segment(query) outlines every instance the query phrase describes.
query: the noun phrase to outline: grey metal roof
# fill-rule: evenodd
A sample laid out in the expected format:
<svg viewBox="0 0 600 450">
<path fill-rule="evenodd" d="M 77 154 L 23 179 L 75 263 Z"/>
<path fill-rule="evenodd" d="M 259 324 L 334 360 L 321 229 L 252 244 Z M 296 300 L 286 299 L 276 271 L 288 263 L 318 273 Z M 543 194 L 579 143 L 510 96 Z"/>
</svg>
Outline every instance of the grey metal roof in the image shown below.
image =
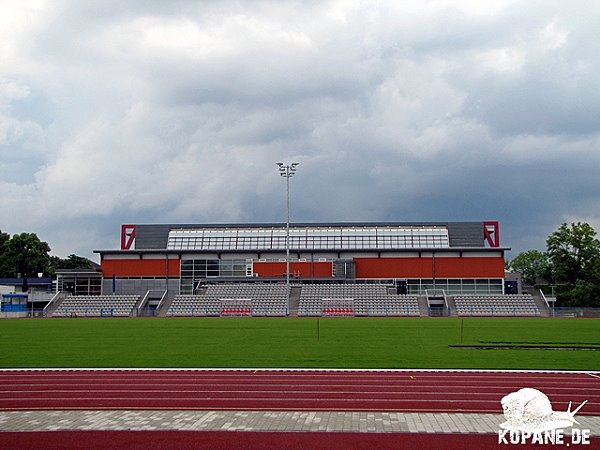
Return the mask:
<svg viewBox="0 0 600 450">
<path fill-rule="evenodd" d="M 48 277 L 27 277 L 27 283 L 29 286 L 52 285 L 52 279 Z M 0 285 L 13 286 L 22 286 L 23 282 L 23 278 L 12 277 L 10 278 L 0 278 Z"/>
<path fill-rule="evenodd" d="M 484 245 L 484 238 L 483 221 L 452 222 L 446 221 L 402 222 L 387 222 L 296 222 L 290 223 L 290 228 L 303 227 L 337 228 L 344 227 L 444 227 L 448 229 L 450 247 L 446 251 L 492 250 Z M 185 252 L 183 250 L 167 250 L 169 234 L 170 230 L 185 229 L 207 229 L 242 228 L 246 229 L 259 228 L 285 228 L 287 224 L 279 222 L 267 222 L 265 223 L 231 223 L 179 224 L 136 224 L 135 248 L 126 251 L 135 255 L 135 251 L 146 253 L 153 251 L 172 253 L 176 254 Z M 121 250 L 95 250 L 95 253 L 106 254 L 114 254 L 122 252 Z M 321 249 L 325 251 L 345 251 L 349 249 L 335 249 Z M 506 247 L 500 247 L 493 250 L 510 250 Z M 413 250 L 427 251 L 426 247 Z M 437 248 L 429 250 L 442 251 L 445 249 Z M 292 251 L 302 251 L 302 249 L 292 249 Z M 396 251 L 411 251 L 409 250 L 397 249 Z M 220 253 L 227 253 L 226 249 Z M 355 251 L 360 252 L 361 248 Z"/>
</svg>

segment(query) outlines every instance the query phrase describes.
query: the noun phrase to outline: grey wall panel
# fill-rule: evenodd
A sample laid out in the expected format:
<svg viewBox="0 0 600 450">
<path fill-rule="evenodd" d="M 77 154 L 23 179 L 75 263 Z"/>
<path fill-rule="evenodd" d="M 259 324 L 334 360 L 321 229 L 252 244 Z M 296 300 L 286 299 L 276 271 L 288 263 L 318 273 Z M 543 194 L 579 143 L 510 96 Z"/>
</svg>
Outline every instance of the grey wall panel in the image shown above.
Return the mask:
<svg viewBox="0 0 600 450">
<path fill-rule="evenodd" d="M 164 279 L 116 279 L 115 294 L 128 295 L 128 294 L 143 295 L 149 290 L 163 290 L 167 287 Z M 112 294 L 112 278 L 107 278 L 103 280 L 102 287 L 102 295 L 108 295 Z M 168 281 L 168 290 L 177 295 L 179 292 L 179 279 L 170 278 Z"/>
<path fill-rule="evenodd" d="M 483 222 L 450 222 L 448 225 L 450 247 L 484 247 Z"/>
<path fill-rule="evenodd" d="M 169 232 L 171 228 L 171 225 L 154 225 L 136 225 L 136 232 L 135 247 L 137 250 L 144 249 L 166 249 L 167 245 Z"/>
</svg>

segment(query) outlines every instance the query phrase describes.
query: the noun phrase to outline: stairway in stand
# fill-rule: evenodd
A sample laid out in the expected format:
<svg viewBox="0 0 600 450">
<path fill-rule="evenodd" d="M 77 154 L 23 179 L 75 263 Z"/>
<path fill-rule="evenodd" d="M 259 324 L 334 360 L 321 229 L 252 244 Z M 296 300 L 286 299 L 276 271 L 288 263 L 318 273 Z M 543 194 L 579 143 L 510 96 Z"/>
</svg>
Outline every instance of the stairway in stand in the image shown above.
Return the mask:
<svg viewBox="0 0 600 450">
<path fill-rule="evenodd" d="M 294 317 L 298 317 L 298 311 L 301 292 L 302 289 L 301 286 L 291 286 L 289 294 L 289 316 Z"/>
<path fill-rule="evenodd" d="M 429 316 L 429 307 L 427 297 L 424 295 L 420 295 L 419 294 L 418 299 L 420 314 L 421 317 L 425 317 Z"/>
</svg>

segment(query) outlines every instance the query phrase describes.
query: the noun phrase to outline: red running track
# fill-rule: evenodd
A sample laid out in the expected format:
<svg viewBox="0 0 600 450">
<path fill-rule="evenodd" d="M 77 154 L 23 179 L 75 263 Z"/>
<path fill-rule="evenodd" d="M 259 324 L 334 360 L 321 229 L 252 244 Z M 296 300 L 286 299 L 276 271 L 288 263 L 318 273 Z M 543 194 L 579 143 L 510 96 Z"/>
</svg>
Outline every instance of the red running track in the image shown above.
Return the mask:
<svg viewBox="0 0 600 450">
<path fill-rule="evenodd" d="M 0 410 L 77 409 L 137 409 L 250 410 L 373 411 L 502 413 L 500 401 L 503 396 L 524 387 L 532 387 L 540 390 L 548 396 L 555 411 L 566 410 L 570 401 L 576 406 L 585 400 L 589 401 L 578 414 L 583 415 L 600 415 L 600 376 L 597 372 L 589 373 L 430 371 L 320 371 L 250 370 L 34 370 L 30 371 L 0 371 Z"/>
<path fill-rule="evenodd" d="M 144 431 L 88 431 L 66 432 L 56 431 L 54 432 L 0 433 L 0 450 L 34 449 L 47 450 L 113 450 L 117 449 L 138 450 L 224 449 L 247 450 L 296 450 L 301 449 L 322 450 L 362 450 L 366 449 L 395 450 L 405 448 L 420 450 L 442 449 L 446 450 L 485 449 L 498 449 L 511 447 L 497 445 L 497 437 L 492 435 L 446 434 L 442 435 L 406 433 L 371 433 L 247 432 L 236 432 Z M 519 450 L 539 449 L 540 445 L 526 443 L 518 446 Z M 595 441 L 591 441 L 591 445 L 582 447 L 586 450 L 599 449 Z"/>
</svg>

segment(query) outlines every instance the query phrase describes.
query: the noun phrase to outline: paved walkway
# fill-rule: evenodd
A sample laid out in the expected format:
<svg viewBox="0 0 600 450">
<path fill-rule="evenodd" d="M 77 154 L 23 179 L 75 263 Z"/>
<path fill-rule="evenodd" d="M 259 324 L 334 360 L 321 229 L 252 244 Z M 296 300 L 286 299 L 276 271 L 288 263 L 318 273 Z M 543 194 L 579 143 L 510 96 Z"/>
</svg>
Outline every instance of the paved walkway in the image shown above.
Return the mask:
<svg viewBox="0 0 600 450">
<path fill-rule="evenodd" d="M 83 411 L 79 410 L 55 411 L 37 410 L 39 411 L 0 411 L 0 431 L 114 430 L 147 430 L 224 431 L 250 431 L 365 432 L 383 433 L 396 432 L 425 433 L 465 433 L 494 434 L 498 432 L 499 424 L 505 420 L 502 414 L 447 413 L 359 412 L 259 411 L 241 411 L 137 410 L 133 411 L 117 410 Z M 600 416 L 577 416 L 578 428 L 591 430 L 591 436 L 600 436 Z"/>
</svg>

